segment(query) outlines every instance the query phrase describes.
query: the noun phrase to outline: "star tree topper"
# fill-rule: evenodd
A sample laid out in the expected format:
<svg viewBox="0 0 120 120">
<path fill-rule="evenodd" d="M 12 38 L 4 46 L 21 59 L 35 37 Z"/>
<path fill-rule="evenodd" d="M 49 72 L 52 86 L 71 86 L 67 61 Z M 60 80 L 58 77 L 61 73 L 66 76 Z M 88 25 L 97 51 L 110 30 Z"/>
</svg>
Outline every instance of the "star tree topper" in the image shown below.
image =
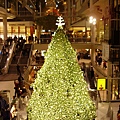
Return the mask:
<svg viewBox="0 0 120 120">
<path fill-rule="evenodd" d="M 59 19 L 55 21 L 59 22 L 55 24 L 58 25 L 58 28 L 62 28 L 62 25 L 65 25 L 63 17 L 59 16 L 58 18 Z"/>
</svg>

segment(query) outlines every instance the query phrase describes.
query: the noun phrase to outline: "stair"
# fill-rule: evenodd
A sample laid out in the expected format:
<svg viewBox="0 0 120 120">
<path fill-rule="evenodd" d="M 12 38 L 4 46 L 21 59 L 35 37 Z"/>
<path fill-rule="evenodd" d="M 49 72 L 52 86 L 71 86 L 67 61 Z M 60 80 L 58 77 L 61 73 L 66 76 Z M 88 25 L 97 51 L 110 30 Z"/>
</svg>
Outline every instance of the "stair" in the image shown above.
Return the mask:
<svg viewBox="0 0 120 120">
<path fill-rule="evenodd" d="M 31 46 L 33 45 L 29 44 L 24 44 L 24 46 L 22 50 L 20 50 L 16 51 L 15 56 L 16 57 L 13 56 L 11 63 L 9 66 L 8 74 L 17 74 L 17 67 L 16 69 L 17 64 L 19 64 L 21 73 L 25 72 L 24 71 L 24 66 L 27 66 L 29 58 L 29 54 L 31 53 Z"/>
<path fill-rule="evenodd" d="M 17 67 L 16 66 L 18 65 L 10 65 L 9 67 L 8 74 L 17 74 Z M 24 66 L 20 66 L 20 70 L 22 74 L 24 71 Z"/>
</svg>

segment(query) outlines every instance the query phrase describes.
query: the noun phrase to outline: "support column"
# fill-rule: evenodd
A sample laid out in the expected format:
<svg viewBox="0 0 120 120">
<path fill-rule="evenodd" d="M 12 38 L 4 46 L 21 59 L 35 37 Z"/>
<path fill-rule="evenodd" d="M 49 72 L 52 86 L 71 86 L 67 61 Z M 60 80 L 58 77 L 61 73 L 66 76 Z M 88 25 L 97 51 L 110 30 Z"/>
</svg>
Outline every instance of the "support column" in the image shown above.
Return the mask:
<svg viewBox="0 0 120 120">
<path fill-rule="evenodd" d="M 112 94 L 111 91 L 112 93 L 111 89 L 113 89 L 111 87 L 112 79 L 108 78 L 107 79 L 107 94 L 106 98 L 108 102 L 112 100 Z"/>
<path fill-rule="evenodd" d="M 95 54 L 96 56 L 94 46 L 92 46 L 91 53 L 91 62 L 94 63 L 95 63 Z"/>
<path fill-rule="evenodd" d="M 16 5 L 15 3 L 16 7 L 16 15 L 18 15 L 18 0 L 16 0 Z"/>
<path fill-rule="evenodd" d="M 93 45 L 95 44 L 96 36 L 96 25 L 93 25 L 92 23 L 91 28 L 91 41 L 92 45 L 91 54 L 91 60 L 93 64 L 95 61 L 95 50 Z"/>
<path fill-rule="evenodd" d="M 108 61 L 107 62 L 107 76 L 113 77 L 112 76 L 112 63 Z"/>
<path fill-rule="evenodd" d="M 108 62 L 107 69 L 107 87 L 108 93 L 107 91 L 107 96 L 106 96 L 108 101 L 111 101 L 111 94 L 112 90 L 111 92 L 112 87 L 111 89 L 112 79 L 111 80 L 112 71 L 112 66 L 111 62 L 108 61 L 107 64 Z"/>
<path fill-rule="evenodd" d="M 5 4 L 4 5 L 6 6 L 4 6 L 7 11 L 7 0 L 5 0 Z"/>
<path fill-rule="evenodd" d="M 90 0 L 90 6 L 91 8 L 93 4 L 93 0 Z"/>
<path fill-rule="evenodd" d="M 40 39 L 40 27 L 41 26 L 37 25 L 37 38 Z"/>
<path fill-rule="evenodd" d="M 91 42 L 94 43 L 95 43 L 96 39 L 96 25 L 91 25 Z"/>
<path fill-rule="evenodd" d="M 85 20 L 85 38 L 82 39 L 84 40 L 82 41 L 87 42 L 87 20 Z"/>
<path fill-rule="evenodd" d="M 7 16 L 4 16 L 3 19 L 3 34 L 4 38 L 3 39 L 4 41 L 7 40 Z"/>
</svg>

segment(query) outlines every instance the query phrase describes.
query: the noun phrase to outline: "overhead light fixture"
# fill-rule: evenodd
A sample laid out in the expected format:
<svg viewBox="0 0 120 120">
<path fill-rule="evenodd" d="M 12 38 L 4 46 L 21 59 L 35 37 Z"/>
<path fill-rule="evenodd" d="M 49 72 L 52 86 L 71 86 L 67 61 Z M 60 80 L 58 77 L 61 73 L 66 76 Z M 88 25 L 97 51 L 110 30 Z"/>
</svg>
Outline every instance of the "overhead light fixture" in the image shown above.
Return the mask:
<svg viewBox="0 0 120 120">
<path fill-rule="evenodd" d="M 93 18 L 93 16 L 90 16 L 89 19 L 89 23 L 92 23 L 94 26 L 96 23 L 96 18 Z"/>
</svg>

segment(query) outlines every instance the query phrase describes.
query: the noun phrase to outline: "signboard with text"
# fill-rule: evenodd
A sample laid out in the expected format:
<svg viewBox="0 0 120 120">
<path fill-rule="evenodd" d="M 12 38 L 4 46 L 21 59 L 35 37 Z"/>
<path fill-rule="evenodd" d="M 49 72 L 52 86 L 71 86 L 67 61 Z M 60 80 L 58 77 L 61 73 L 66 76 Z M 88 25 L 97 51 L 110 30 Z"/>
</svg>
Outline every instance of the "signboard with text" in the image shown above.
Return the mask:
<svg viewBox="0 0 120 120">
<path fill-rule="evenodd" d="M 99 78 L 97 81 L 97 90 L 106 90 L 106 79 L 104 78 Z"/>
</svg>

